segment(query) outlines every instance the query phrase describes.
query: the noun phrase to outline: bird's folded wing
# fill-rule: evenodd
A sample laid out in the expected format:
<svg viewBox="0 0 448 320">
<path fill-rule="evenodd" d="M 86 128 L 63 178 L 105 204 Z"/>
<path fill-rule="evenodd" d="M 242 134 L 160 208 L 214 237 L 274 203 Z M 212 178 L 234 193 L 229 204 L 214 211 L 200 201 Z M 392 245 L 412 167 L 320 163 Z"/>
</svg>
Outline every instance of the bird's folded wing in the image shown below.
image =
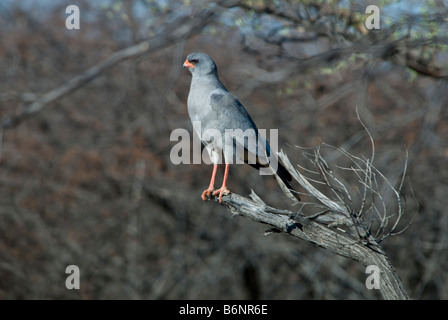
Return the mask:
<svg viewBox="0 0 448 320">
<path fill-rule="evenodd" d="M 243 159 L 247 163 L 252 164 L 256 164 L 260 166 L 264 166 L 268 164 L 267 158 L 270 154 L 270 150 L 269 145 L 265 139 L 258 134 L 258 130 L 255 124 L 246 110 L 239 100 L 228 92 L 223 90 L 215 90 L 210 97 L 210 105 L 216 120 L 216 125 L 223 134 L 226 141 L 224 146 L 228 148 L 227 153 L 236 151 L 236 158 Z"/>
</svg>

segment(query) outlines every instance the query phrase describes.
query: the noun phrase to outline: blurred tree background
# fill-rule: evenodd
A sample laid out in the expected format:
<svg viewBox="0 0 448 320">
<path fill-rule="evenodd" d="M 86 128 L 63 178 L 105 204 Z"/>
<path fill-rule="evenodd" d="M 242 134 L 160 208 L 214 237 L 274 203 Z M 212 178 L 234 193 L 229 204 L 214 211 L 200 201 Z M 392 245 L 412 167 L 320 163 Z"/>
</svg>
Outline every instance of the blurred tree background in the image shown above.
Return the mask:
<svg viewBox="0 0 448 320">
<path fill-rule="evenodd" d="M 408 151 L 408 164 L 405 182 L 406 215 L 401 224 L 412 223 L 406 231 L 382 243 L 412 299 L 448 299 L 448 213 L 448 107 L 447 1 L 280 0 L 276 1 L 112 0 L 58 1 L 1 1 L 0 6 L 1 61 L 0 115 L 2 119 L 23 113 L 30 103 L 119 51 L 146 39 L 162 41 L 159 50 L 117 63 L 87 84 L 51 103 L 47 109 L 1 133 L 0 166 L 0 299 L 376 299 L 379 293 L 365 288 L 365 269 L 351 261 L 304 242 L 282 235 L 263 236 L 264 226 L 231 215 L 223 206 L 201 200 L 200 194 L 208 185 L 212 167 L 204 164 L 172 165 L 169 152 L 177 142 L 170 141 L 170 132 L 179 127 L 193 132 L 186 107 L 191 75 L 181 67 L 188 52 L 207 52 L 217 63 L 222 81 L 245 105 L 260 129 L 279 129 L 279 145 L 297 164 L 304 160 L 297 146 L 313 147 L 326 142 L 355 154 L 369 156 L 372 145 L 356 116 L 356 108 L 376 143 L 376 167 L 395 184 L 399 184 Z M 230 170 L 229 189 L 245 196 L 253 189 L 266 203 L 284 207 L 286 200 L 273 179 L 261 176 L 249 166 L 236 166 Z M 168 37 L 186 22 L 201 18 L 204 11 L 213 12 L 198 28 L 179 38 Z M 66 267 L 73 264 L 81 268 L 80 290 L 65 289 Z M 367 5 L 379 6 L 381 21 L 379 30 L 370 30 L 365 26 Z M 68 30 L 65 26 L 67 5 L 80 7 L 80 30 Z M 340 159 L 329 155 L 328 161 L 337 163 Z"/>
</svg>

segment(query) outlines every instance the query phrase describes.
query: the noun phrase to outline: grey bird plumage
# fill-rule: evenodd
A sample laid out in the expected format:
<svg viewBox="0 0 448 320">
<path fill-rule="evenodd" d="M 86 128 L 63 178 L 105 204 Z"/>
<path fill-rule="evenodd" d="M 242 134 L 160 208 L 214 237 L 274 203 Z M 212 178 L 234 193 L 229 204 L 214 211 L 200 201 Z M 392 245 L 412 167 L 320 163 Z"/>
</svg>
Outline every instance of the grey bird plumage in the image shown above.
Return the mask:
<svg viewBox="0 0 448 320">
<path fill-rule="evenodd" d="M 188 99 L 188 112 L 192 122 L 200 121 L 200 127 L 194 125 L 200 138 L 209 153 L 211 161 L 215 166 L 220 163 L 247 163 L 257 169 L 270 170 L 278 182 L 283 191 L 296 203 L 299 198 L 291 193 L 291 176 L 273 154 L 267 141 L 259 133 L 257 127 L 247 111 L 238 99 L 230 93 L 220 81 L 216 64 L 209 56 L 203 53 L 193 53 L 187 56 L 184 66 L 188 68 L 192 75 L 192 79 Z M 212 194 L 216 169 L 214 169 L 210 186 L 203 194 L 202 198 L 205 199 L 204 194 Z M 227 165 L 222 189 L 220 189 L 220 201 L 223 191 L 227 191 L 226 183 L 228 167 Z M 227 133 L 234 132 L 233 136 Z"/>
</svg>

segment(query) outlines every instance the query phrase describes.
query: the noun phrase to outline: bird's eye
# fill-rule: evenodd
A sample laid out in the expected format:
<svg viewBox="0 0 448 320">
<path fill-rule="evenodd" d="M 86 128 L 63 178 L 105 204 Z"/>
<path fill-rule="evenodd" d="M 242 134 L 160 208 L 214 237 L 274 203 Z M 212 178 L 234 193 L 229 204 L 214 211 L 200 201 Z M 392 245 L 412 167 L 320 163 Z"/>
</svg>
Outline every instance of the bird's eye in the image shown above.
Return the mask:
<svg viewBox="0 0 448 320">
<path fill-rule="evenodd" d="M 192 63 L 196 64 L 200 61 L 198 59 L 193 59 L 189 61 Z"/>
</svg>

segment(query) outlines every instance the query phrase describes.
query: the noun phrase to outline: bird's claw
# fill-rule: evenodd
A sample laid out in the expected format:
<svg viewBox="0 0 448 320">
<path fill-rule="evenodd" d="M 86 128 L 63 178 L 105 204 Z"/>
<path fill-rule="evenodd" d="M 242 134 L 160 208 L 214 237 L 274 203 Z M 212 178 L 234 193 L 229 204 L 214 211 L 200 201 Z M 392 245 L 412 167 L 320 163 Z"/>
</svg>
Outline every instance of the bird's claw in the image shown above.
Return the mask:
<svg viewBox="0 0 448 320">
<path fill-rule="evenodd" d="M 221 187 L 221 188 L 214 191 L 213 194 L 215 196 L 219 194 L 219 203 L 223 202 L 222 201 L 222 197 L 223 195 L 227 195 L 231 192 L 225 187 Z"/>
<path fill-rule="evenodd" d="M 201 196 L 202 200 L 204 201 L 210 198 L 210 197 L 213 193 L 214 189 L 210 187 L 204 191 Z"/>
</svg>

